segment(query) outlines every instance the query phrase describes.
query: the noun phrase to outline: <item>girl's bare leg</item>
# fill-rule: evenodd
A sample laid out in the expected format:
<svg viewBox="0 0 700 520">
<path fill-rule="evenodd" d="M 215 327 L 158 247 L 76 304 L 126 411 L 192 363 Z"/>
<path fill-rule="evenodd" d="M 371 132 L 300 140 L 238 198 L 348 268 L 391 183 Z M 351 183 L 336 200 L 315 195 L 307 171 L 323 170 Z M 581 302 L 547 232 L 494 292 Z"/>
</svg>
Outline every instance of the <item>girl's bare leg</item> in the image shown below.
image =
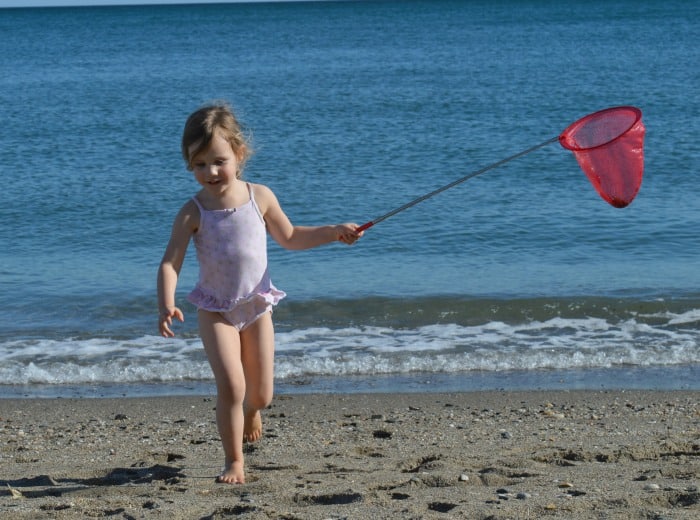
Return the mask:
<svg viewBox="0 0 700 520">
<path fill-rule="evenodd" d="M 246 393 L 244 407 L 244 418 L 243 440 L 247 442 L 254 442 L 262 436 L 262 423 L 260 411 L 265 408 L 271 403 L 273 395 L 274 363 L 274 328 L 270 311 L 263 315 L 240 333 L 241 343 L 241 359 L 246 381 Z"/>
<path fill-rule="evenodd" d="M 241 357 L 241 341 L 238 330 L 217 313 L 199 310 L 200 333 L 208 359 L 215 377 L 217 389 L 216 420 L 225 456 L 225 470 L 218 478 L 219 482 L 241 484 L 245 482 L 244 468 L 243 443 L 244 420 L 243 403 L 246 392 L 246 382 Z"/>
</svg>

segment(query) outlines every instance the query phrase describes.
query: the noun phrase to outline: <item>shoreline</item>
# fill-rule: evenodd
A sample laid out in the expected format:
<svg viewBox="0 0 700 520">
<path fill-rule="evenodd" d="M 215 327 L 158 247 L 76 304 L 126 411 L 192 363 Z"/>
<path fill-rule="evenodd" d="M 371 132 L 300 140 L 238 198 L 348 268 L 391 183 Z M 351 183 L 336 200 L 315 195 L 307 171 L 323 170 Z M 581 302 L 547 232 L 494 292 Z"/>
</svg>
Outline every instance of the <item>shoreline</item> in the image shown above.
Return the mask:
<svg viewBox="0 0 700 520">
<path fill-rule="evenodd" d="M 227 517 L 305 519 L 352 518 L 597 518 L 616 519 L 653 518 L 691 519 L 700 516 L 700 392 L 684 390 L 540 390 L 433 393 L 278 394 L 263 415 L 264 439 L 246 447 L 247 484 L 232 487 L 213 482 L 224 460 L 214 421 L 214 397 L 208 396 L 81 399 L 0 399 L 0 515 L 18 519 L 99 516 L 182 519 Z"/>
<path fill-rule="evenodd" d="M 548 391 L 599 390 L 618 391 L 634 390 L 653 391 L 700 391 L 700 364 L 660 366 L 633 366 L 619 367 L 492 371 L 488 370 L 447 373 L 427 373 L 315 376 L 276 378 L 275 383 L 276 393 L 280 395 L 380 393 L 436 393 L 488 391 Z M 177 381 L 56 384 L 10 384 L 0 385 L 0 399 L 86 398 L 175 397 L 197 397 L 209 395 L 216 390 L 213 378 L 208 380 Z"/>
</svg>

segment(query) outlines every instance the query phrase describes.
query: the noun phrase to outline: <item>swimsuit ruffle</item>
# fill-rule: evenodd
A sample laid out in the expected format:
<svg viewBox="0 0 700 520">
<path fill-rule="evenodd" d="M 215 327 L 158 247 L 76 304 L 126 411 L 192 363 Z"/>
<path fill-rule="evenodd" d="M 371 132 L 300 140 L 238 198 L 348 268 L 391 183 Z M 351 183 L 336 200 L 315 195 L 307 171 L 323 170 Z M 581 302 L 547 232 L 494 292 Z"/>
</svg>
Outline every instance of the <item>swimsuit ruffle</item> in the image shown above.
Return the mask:
<svg viewBox="0 0 700 520">
<path fill-rule="evenodd" d="M 242 305 L 248 304 L 252 302 L 271 305 L 275 305 L 286 296 L 286 293 L 272 286 L 266 291 L 262 291 L 253 293 L 247 296 L 233 299 L 221 299 L 206 293 L 198 286 L 188 295 L 187 300 L 199 309 L 216 312 L 228 312 Z"/>
</svg>

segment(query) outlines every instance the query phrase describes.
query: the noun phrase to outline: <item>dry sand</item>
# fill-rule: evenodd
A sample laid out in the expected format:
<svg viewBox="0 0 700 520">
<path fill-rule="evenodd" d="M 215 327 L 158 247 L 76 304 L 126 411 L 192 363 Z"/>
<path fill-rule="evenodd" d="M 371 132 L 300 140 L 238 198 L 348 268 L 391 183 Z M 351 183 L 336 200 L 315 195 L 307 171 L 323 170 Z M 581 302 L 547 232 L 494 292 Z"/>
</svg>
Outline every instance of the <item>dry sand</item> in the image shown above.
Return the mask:
<svg viewBox="0 0 700 520">
<path fill-rule="evenodd" d="M 448 394 L 279 395 L 264 415 L 265 438 L 247 448 L 247 485 L 233 486 L 213 482 L 224 460 L 214 421 L 214 400 L 210 397 L 19 400 L 0 400 L 0 519 L 72 518 L 263 519 L 416 519 L 420 518 L 517 519 L 559 518 L 632 519 L 700 519 L 699 465 L 700 453 L 700 391 L 538 392 L 479 392 Z"/>
</svg>

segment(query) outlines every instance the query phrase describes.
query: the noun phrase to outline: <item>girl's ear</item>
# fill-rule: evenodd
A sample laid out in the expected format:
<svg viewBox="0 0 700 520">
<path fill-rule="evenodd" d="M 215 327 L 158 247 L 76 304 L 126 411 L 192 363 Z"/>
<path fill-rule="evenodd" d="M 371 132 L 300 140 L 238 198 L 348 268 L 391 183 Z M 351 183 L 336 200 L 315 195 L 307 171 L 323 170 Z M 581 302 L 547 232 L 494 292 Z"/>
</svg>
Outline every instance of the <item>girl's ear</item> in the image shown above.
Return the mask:
<svg viewBox="0 0 700 520">
<path fill-rule="evenodd" d="M 234 152 L 237 162 L 237 167 L 236 176 L 238 179 L 242 178 L 243 167 L 246 160 L 248 156 L 248 148 L 245 144 L 241 144 Z"/>
<path fill-rule="evenodd" d="M 243 163 L 247 157 L 248 153 L 248 148 L 245 144 L 241 144 L 235 152 L 236 158 L 239 163 Z"/>
</svg>

